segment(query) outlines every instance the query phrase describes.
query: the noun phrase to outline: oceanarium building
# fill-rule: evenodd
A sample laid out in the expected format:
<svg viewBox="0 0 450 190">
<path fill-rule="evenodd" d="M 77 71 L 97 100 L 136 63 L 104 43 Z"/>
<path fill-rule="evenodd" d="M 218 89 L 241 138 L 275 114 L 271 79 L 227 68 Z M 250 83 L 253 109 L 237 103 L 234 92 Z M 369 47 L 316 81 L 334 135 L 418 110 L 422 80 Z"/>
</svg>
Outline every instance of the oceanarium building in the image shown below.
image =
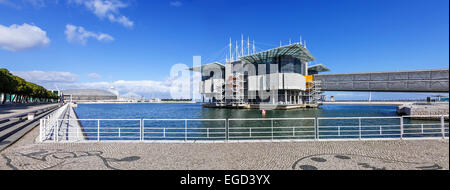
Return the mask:
<svg viewBox="0 0 450 190">
<path fill-rule="evenodd" d="M 226 107 L 249 108 L 258 108 L 262 104 L 275 105 L 279 109 L 286 109 L 304 107 L 316 107 L 321 98 L 320 83 L 314 81 L 313 75 L 322 72 L 329 71 L 329 69 L 322 65 L 309 66 L 308 64 L 315 59 L 302 43 L 296 43 L 261 52 L 243 55 L 243 49 L 241 55 L 236 55 L 236 60 L 230 52 L 230 58 L 227 58 L 225 65 L 217 62 L 191 68 L 192 71 L 201 72 L 202 78 L 200 85 L 200 92 L 205 102 L 204 107 Z"/>
</svg>

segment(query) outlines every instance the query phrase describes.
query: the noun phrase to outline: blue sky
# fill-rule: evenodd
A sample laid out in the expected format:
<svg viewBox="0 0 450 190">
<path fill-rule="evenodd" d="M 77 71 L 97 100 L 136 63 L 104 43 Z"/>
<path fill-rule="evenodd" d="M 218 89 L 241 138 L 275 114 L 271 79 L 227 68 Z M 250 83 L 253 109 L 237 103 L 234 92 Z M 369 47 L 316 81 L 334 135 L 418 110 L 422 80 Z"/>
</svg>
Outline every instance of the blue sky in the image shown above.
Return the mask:
<svg viewBox="0 0 450 190">
<path fill-rule="evenodd" d="M 119 89 L 125 93 L 133 93 L 150 97 L 165 94 L 159 91 L 167 91 L 166 86 L 171 67 L 179 62 L 192 66 L 192 56 L 201 55 L 204 63 L 225 59 L 223 51 L 231 37 L 239 41 L 241 34 L 255 41 L 258 50 L 276 47 L 281 42 L 286 45 L 291 38 L 294 43 L 299 40 L 300 35 L 306 40 L 308 48 L 316 58 L 315 62 L 327 65 L 333 73 L 407 70 L 448 68 L 449 60 L 449 0 L 310 0 L 274 1 L 252 0 L 247 1 L 235 0 L 93 0 L 0 0 L 0 30 L 10 31 L 14 35 L 31 35 L 32 44 L 26 43 L 9 48 L 14 41 L 4 35 L 0 37 L 0 67 L 6 68 L 35 82 L 52 89 L 55 83 L 62 88 L 81 87 L 102 87 L 110 85 L 131 84 L 132 87 Z M 12 24 L 25 32 L 12 32 Z M 152 82 L 152 86 L 139 86 L 143 81 Z M 41 30 L 38 35 L 28 31 L 37 28 Z"/>
</svg>

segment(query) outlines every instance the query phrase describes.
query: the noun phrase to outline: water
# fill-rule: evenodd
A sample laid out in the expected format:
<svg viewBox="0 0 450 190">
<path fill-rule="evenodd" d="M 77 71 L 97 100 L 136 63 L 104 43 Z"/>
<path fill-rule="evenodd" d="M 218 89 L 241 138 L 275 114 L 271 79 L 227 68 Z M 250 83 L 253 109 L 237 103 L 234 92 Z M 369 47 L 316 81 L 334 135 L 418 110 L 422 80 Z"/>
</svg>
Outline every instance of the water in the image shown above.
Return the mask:
<svg viewBox="0 0 450 190">
<path fill-rule="evenodd" d="M 144 103 L 140 104 L 79 104 L 75 110 L 80 119 L 157 119 L 215 119 L 238 118 L 290 118 L 313 117 L 376 117 L 397 116 L 396 111 L 396 106 L 382 105 L 364 106 L 366 105 L 326 105 L 322 106 L 318 109 L 306 109 L 284 110 L 268 110 L 265 116 L 261 115 L 259 110 L 235 109 L 204 108 L 199 104 L 185 104 L 181 103 L 177 104 L 166 103 L 154 104 L 147 104 Z"/>
<path fill-rule="evenodd" d="M 357 138 L 361 136 L 365 138 L 379 137 L 400 137 L 400 118 L 388 119 L 320 119 L 316 121 L 312 119 L 278 120 L 258 120 L 244 121 L 231 119 L 240 118 L 298 118 L 351 117 L 397 117 L 396 106 L 382 105 L 325 105 L 317 109 L 273 110 L 267 110 L 266 115 L 262 115 L 259 110 L 251 109 L 228 109 L 204 108 L 199 104 L 178 103 L 174 104 L 168 103 L 151 104 L 147 103 L 131 104 L 79 104 L 75 111 L 80 119 L 135 119 L 137 120 L 91 121 L 80 121 L 89 140 L 96 140 L 100 135 L 100 140 L 138 140 L 142 137 L 140 119 L 230 119 L 227 133 L 225 120 L 215 121 L 187 121 L 183 120 L 165 121 L 143 120 L 142 126 L 145 126 L 143 132 L 143 140 L 224 140 L 228 134 L 228 139 L 291 139 L 295 138 L 304 139 L 315 139 L 317 134 L 321 139 L 328 138 Z M 405 119 L 403 124 L 434 123 L 424 130 L 419 126 L 403 126 L 411 129 L 404 132 L 418 133 L 425 132 L 432 136 L 438 136 L 440 131 L 440 123 L 435 121 L 417 121 Z M 319 131 L 316 135 L 315 128 L 316 122 L 320 123 Z M 359 134 L 359 124 L 363 125 L 363 133 Z"/>
</svg>

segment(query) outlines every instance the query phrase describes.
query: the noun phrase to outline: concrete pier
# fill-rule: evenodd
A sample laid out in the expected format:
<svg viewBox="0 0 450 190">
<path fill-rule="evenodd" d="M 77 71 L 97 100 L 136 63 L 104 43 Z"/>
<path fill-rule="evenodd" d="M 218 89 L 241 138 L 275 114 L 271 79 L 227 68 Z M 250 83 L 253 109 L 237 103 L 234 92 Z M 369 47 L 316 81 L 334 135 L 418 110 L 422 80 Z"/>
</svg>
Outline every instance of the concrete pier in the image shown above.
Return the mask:
<svg viewBox="0 0 450 190">
<path fill-rule="evenodd" d="M 73 109 L 73 104 L 68 104 L 68 107 L 66 112 L 62 117 L 61 119 L 64 119 L 60 126 L 59 125 L 59 129 L 58 133 L 59 137 L 58 139 L 70 141 L 77 141 L 86 140 L 86 138 L 83 134 L 83 130 L 81 125 L 77 119 L 79 119 L 78 118 Z"/>
<path fill-rule="evenodd" d="M 351 101 L 347 102 L 323 102 L 322 105 L 392 105 L 397 106 L 397 114 L 402 115 L 411 116 L 411 118 L 416 119 L 440 119 L 441 116 L 445 116 L 444 117 L 447 121 L 449 117 L 449 103 L 445 102 L 434 103 L 420 102 L 394 102 L 384 101 L 386 102 L 379 101 L 371 102 L 367 101 L 363 102 L 354 101 L 354 102 Z"/>
<path fill-rule="evenodd" d="M 444 116 L 448 121 L 449 115 L 449 104 L 447 103 L 409 103 L 411 104 L 406 104 L 402 105 L 397 108 L 397 113 L 401 115 L 407 115 L 412 117 L 410 118 L 419 119 L 440 119 L 440 116 Z"/>
<path fill-rule="evenodd" d="M 43 129 L 45 136 L 45 138 L 50 138 L 58 141 L 62 140 L 67 141 L 81 141 L 86 140 L 86 136 L 84 134 L 83 129 L 81 125 L 77 119 L 78 119 L 77 115 L 73 109 L 73 103 L 68 103 L 62 107 L 53 114 L 47 118 L 48 121 L 52 121 L 57 125 L 47 124 L 51 122 L 49 122 L 43 126 L 45 129 Z M 52 133 L 56 130 L 56 134 Z"/>
</svg>

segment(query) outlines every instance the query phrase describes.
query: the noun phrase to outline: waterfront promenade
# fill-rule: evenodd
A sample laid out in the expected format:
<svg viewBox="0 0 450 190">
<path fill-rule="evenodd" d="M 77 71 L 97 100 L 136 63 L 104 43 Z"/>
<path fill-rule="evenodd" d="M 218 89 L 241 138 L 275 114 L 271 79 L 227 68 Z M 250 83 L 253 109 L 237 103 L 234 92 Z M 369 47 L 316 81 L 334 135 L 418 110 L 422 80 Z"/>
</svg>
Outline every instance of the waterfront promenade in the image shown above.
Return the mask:
<svg viewBox="0 0 450 190">
<path fill-rule="evenodd" d="M 46 104 L 12 104 L 0 105 L 0 119 L 6 118 L 25 113 L 47 108 L 51 107 L 58 104 L 53 103 L 50 103 Z"/>
<path fill-rule="evenodd" d="M 349 170 L 369 170 L 384 169 L 391 170 L 395 169 L 410 170 L 449 169 L 449 140 L 416 140 L 364 141 L 334 141 L 286 142 L 222 143 L 144 143 L 140 142 L 120 143 L 38 143 L 39 128 L 37 127 L 19 141 L 6 149 L 0 152 L 0 170 L 20 169 L 33 169 L 37 170 L 42 169 L 60 170 L 65 169 L 73 170 L 90 169 L 151 169 L 186 170 L 191 169 L 254 170 L 269 169 L 285 170 L 326 169 Z"/>
</svg>

